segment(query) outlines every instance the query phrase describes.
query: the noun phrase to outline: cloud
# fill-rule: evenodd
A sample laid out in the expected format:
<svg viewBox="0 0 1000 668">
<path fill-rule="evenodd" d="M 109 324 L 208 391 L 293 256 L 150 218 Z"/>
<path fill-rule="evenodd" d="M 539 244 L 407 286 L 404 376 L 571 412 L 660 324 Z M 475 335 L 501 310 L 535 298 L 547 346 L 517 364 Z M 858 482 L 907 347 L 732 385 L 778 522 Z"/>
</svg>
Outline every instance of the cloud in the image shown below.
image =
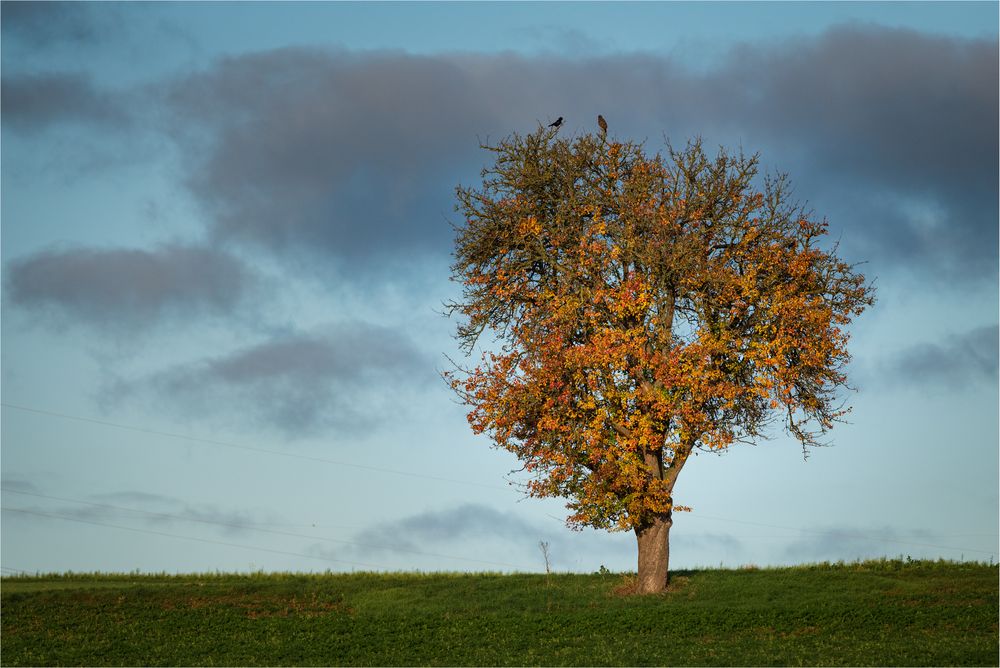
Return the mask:
<svg viewBox="0 0 1000 668">
<path fill-rule="evenodd" d="M 117 505 L 122 504 L 136 506 L 154 506 L 165 507 L 183 505 L 179 498 L 139 491 L 133 491 L 129 490 L 109 493 L 97 494 L 93 494 L 87 497 L 94 501 L 97 501 L 111 505 Z"/>
<path fill-rule="evenodd" d="M 907 553 L 916 556 L 922 555 L 939 556 L 941 539 L 929 532 L 920 530 L 902 531 L 887 526 L 870 530 L 846 527 L 835 527 L 827 530 L 811 532 L 811 534 L 791 542 L 785 549 L 785 554 L 789 559 L 820 561 L 851 560 L 876 558 Z"/>
<path fill-rule="evenodd" d="M 193 163 L 188 188 L 211 216 L 213 231 L 219 236 L 256 242 L 272 249 L 316 248 L 362 270 L 375 261 L 444 248 L 452 233 L 446 219 L 452 208 L 451 190 L 474 145 L 474 137 L 484 118 L 492 115 L 487 101 L 474 99 L 481 86 L 458 63 L 445 59 L 388 54 L 367 56 L 300 50 L 282 50 L 227 59 L 211 70 L 176 84 L 171 101 L 177 113 L 175 131 Z M 375 266 L 392 272 L 391 265 Z"/>
<path fill-rule="evenodd" d="M 2 122 L 9 127 L 22 132 L 33 132 L 61 123 L 70 123 L 101 126 L 117 132 L 130 122 L 129 107 L 119 95 L 99 89 L 86 74 L 61 72 L 37 74 L 7 74 L 0 81 L 0 96 L 2 112 Z"/>
<path fill-rule="evenodd" d="M 401 260 L 417 256 L 446 257 L 451 248 L 455 185 L 475 179 L 488 155 L 478 143 L 519 130 L 527 133 L 563 114 L 569 119 L 567 132 L 592 126 L 599 110 L 614 117 L 604 105 L 619 99 L 619 129 L 642 124 L 660 131 L 660 91 L 679 75 L 671 63 L 648 56 L 622 56 L 583 61 L 559 57 L 465 54 L 419 56 L 396 52 L 357 52 L 286 49 L 227 58 L 209 69 L 176 81 L 168 99 L 175 116 L 171 130 L 190 166 L 187 187 L 211 220 L 211 230 L 219 237 L 253 243 L 272 250 L 305 249 L 323 254 L 357 271 L 393 273 Z"/>
<path fill-rule="evenodd" d="M 193 504 L 175 497 L 130 490 L 101 494 L 93 494 L 77 502 L 44 494 L 33 484 L 21 485 L 4 481 L 4 491 L 12 493 L 22 500 L 32 497 L 45 497 L 49 501 L 46 505 L 18 503 L 15 507 L 34 512 L 62 516 L 84 521 L 102 522 L 115 521 L 139 521 L 148 526 L 197 525 L 207 525 L 217 532 L 227 535 L 241 534 L 275 525 L 275 517 L 244 509 L 237 510 L 225 509 L 213 504 Z"/>
<path fill-rule="evenodd" d="M 596 530 L 571 531 L 555 518 L 536 521 L 514 511 L 497 509 L 483 504 L 467 503 L 450 508 L 426 510 L 395 520 L 378 523 L 351 536 L 352 545 L 333 548 L 328 545 L 314 544 L 310 549 L 312 553 L 329 558 L 377 562 L 388 568 L 413 568 L 471 570 L 494 568 L 534 571 L 544 570 L 545 564 L 539 543 L 547 542 L 551 568 L 558 571 L 594 572 L 603 565 L 614 571 L 635 571 L 637 543 L 632 532 L 612 533 Z M 744 550 L 743 543 L 729 534 L 676 532 L 671 538 L 672 553 L 691 562 L 698 561 L 695 555 L 738 554 Z M 475 552 L 469 552 L 469 545 L 477 546 Z M 475 559 L 491 562 L 485 565 Z"/>
<path fill-rule="evenodd" d="M 833 28 L 816 40 L 799 40 L 771 48 L 736 48 L 729 63 L 716 75 L 720 84 L 733 91 L 740 124 L 792 162 L 787 167 L 813 201 L 821 199 L 836 212 L 853 234 L 867 232 L 868 249 L 894 263 L 910 263 L 926 274 L 929 264 L 952 275 L 995 273 L 997 236 L 998 47 L 996 40 L 968 40 L 922 34 L 912 31 L 854 24 Z"/>
<path fill-rule="evenodd" d="M 356 534 L 354 539 L 362 543 L 389 548 L 417 549 L 421 546 L 475 541 L 487 538 L 526 542 L 531 545 L 538 541 L 537 536 L 552 532 L 546 531 L 511 512 L 502 512 L 482 504 L 464 504 L 457 507 L 440 511 L 426 511 L 397 520 L 377 525 Z"/>
<path fill-rule="evenodd" d="M 5 141 L 9 139 L 13 149 L 4 148 L 5 171 L 11 178 L 33 183 L 56 176 L 54 187 L 61 187 L 76 180 L 106 176 L 107 170 L 133 171 L 162 156 L 170 147 L 152 122 L 156 117 L 156 95 L 140 87 L 111 89 L 88 73 L 67 71 L 39 72 L 33 69 L 25 71 L 10 71 L 6 64 L 0 84 L 0 115 Z M 17 61 L 28 62 L 36 53 L 29 51 Z M 16 154 L 17 160 L 8 159 Z"/>
<path fill-rule="evenodd" d="M 446 258 L 452 243 L 453 189 L 458 182 L 473 183 L 488 154 L 478 148 L 479 141 L 534 129 L 558 116 L 566 117 L 563 135 L 593 130 L 597 112 L 609 119 L 613 136 L 649 138 L 656 144 L 664 133 L 677 142 L 698 133 L 708 140 L 760 151 L 767 167 L 790 172 L 798 195 L 829 217 L 853 256 L 874 261 L 878 269 L 913 269 L 936 281 L 977 280 L 996 273 L 998 150 L 998 48 L 996 40 L 970 40 L 850 23 L 816 36 L 766 45 L 742 44 L 711 68 L 696 72 L 663 55 L 623 54 L 576 58 L 555 55 L 463 54 L 415 55 L 390 51 L 365 52 L 291 48 L 226 57 L 203 70 L 140 89 L 111 93 L 79 73 L 14 74 L 3 78 L 3 119 L 9 127 L 29 132 L 58 123 L 82 123 L 119 133 L 134 105 L 121 100 L 158 97 L 169 111 L 151 115 L 180 149 L 186 188 L 206 215 L 212 235 L 280 252 L 305 251 L 330 259 L 358 278 L 398 273 L 401 264 L 416 257 Z"/>
<path fill-rule="evenodd" d="M 235 257 L 209 248 L 181 245 L 162 245 L 152 250 L 77 248 L 44 251 L 10 261 L 6 270 L 5 291 L 10 303 L 27 309 L 38 310 L 55 316 L 62 322 L 80 321 L 106 328 L 147 326 L 150 322 L 168 316 L 188 316 L 199 313 L 227 313 L 232 311 L 246 295 L 253 278 L 249 270 Z"/>
<path fill-rule="evenodd" d="M 267 529 L 277 524 L 273 515 L 242 509 L 237 510 L 223 508 L 214 504 L 191 504 L 179 502 L 175 510 L 170 511 L 154 510 L 157 506 L 150 506 L 144 518 L 149 525 L 168 525 L 183 524 L 208 526 L 217 532 L 226 535 L 234 535 L 254 533 L 257 528 Z"/>
<path fill-rule="evenodd" d="M 917 344 L 898 352 L 881 365 L 881 376 L 892 382 L 911 387 L 922 388 L 936 385 L 956 389 L 985 384 L 996 387 L 1000 365 L 1000 326 L 992 325 L 973 329 L 953 336 L 942 342 Z"/>
<path fill-rule="evenodd" d="M 204 71 L 176 80 L 170 90 L 171 130 L 190 166 L 187 187 L 209 216 L 214 234 L 279 250 L 310 249 L 359 269 L 388 272 L 399 258 L 420 254 L 444 255 L 450 247 L 453 186 L 460 181 L 471 183 L 488 155 L 478 149 L 478 140 L 531 130 L 561 114 L 567 119 L 563 134 L 592 130 L 597 112 L 612 124 L 612 135 L 680 139 L 694 133 L 764 151 L 765 164 L 791 170 L 800 195 L 835 217 L 835 226 L 858 238 L 853 247 L 890 268 L 919 263 L 925 275 L 981 279 L 996 267 L 997 169 L 997 43 L 848 24 L 814 38 L 771 46 L 745 45 L 707 72 L 693 72 L 662 56 L 636 54 L 574 59 L 551 55 L 475 54 L 410 55 L 398 52 L 361 52 L 285 49 L 226 58 Z"/>
<path fill-rule="evenodd" d="M 9 478 L 5 477 L 0 484 L 5 491 L 9 491 L 33 493 L 39 493 L 39 488 L 35 484 L 27 480 L 16 478 Z"/>
<path fill-rule="evenodd" d="M 698 533 L 680 532 L 673 535 L 670 542 L 674 545 L 679 544 L 685 549 L 696 550 L 712 549 L 710 550 L 738 553 L 744 548 L 743 542 L 730 534 L 718 533 Z"/>
<path fill-rule="evenodd" d="M 51 2 L 5 1 L 0 4 L 0 13 L 3 38 L 23 41 L 35 47 L 43 47 L 61 43 L 84 44 L 92 44 L 100 41 L 106 34 L 107 25 L 95 15 L 92 4 L 76 2 Z"/>
<path fill-rule="evenodd" d="M 500 511 L 486 505 L 469 503 L 443 510 L 430 510 L 374 525 L 351 536 L 350 545 L 332 547 L 316 543 L 309 548 L 310 552 L 321 557 L 344 560 L 376 561 L 388 568 L 407 568 L 422 567 L 432 570 L 537 570 L 543 563 L 537 542 L 551 533 L 549 539 L 556 543 L 560 530 L 538 526 L 515 513 Z M 470 552 L 469 545 L 476 545 L 476 551 Z"/>
<path fill-rule="evenodd" d="M 125 398 L 144 391 L 181 409 L 186 415 L 219 418 L 230 415 L 245 426 L 250 414 L 252 425 L 277 429 L 287 436 L 306 436 L 331 427 L 343 430 L 372 429 L 385 421 L 381 417 L 387 410 L 398 416 L 402 411 L 396 403 L 404 392 L 418 388 L 436 377 L 433 364 L 402 331 L 358 321 L 333 325 L 316 334 L 291 333 L 234 352 L 171 368 L 144 379 L 119 382 L 109 390 L 113 398 Z"/>
</svg>

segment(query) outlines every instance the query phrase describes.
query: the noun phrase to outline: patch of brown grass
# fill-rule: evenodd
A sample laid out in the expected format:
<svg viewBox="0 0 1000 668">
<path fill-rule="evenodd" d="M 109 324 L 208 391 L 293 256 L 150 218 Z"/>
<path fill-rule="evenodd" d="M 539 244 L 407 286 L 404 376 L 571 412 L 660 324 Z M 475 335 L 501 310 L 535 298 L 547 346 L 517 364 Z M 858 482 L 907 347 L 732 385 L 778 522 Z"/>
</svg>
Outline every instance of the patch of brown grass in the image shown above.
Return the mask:
<svg viewBox="0 0 1000 668">
<path fill-rule="evenodd" d="M 243 611 L 249 619 L 295 616 L 309 618 L 336 612 L 351 614 L 354 609 L 339 600 L 322 599 L 314 593 L 308 597 L 303 597 L 283 595 L 269 596 L 258 594 L 226 594 L 222 595 L 189 597 L 178 605 L 173 601 L 167 600 L 162 603 L 163 610 L 171 611 L 196 610 L 204 608 L 230 608 Z"/>
<path fill-rule="evenodd" d="M 621 598 L 638 595 L 665 595 L 676 594 L 687 589 L 690 583 L 690 579 L 686 576 L 677 576 L 671 577 L 665 590 L 656 594 L 642 594 L 637 591 L 638 585 L 638 580 L 637 576 L 631 575 L 623 575 L 620 583 L 610 591 L 610 595 Z"/>
</svg>

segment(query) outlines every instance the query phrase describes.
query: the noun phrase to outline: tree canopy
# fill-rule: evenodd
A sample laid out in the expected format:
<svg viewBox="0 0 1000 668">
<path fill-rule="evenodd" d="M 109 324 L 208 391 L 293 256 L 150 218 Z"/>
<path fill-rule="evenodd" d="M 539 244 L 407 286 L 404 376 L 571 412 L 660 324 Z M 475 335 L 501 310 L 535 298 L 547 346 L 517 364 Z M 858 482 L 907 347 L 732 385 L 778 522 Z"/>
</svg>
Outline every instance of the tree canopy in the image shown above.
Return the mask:
<svg viewBox="0 0 1000 668">
<path fill-rule="evenodd" d="M 709 156 L 698 139 L 665 154 L 647 155 L 642 145 L 589 134 L 568 140 L 545 128 L 526 136 L 514 134 L 488 149 L 496 158 L 476 187 L 457 187 L 457 208 L 463 219 L 457 230 L 452 277 L 463 285 L 463 297 L 449 308 L 461 318 L 456 337 L 470 355 L 484 334 L 494 339 L 474 368 L 448 372 L 449 381 L 469 408 L 470 426 L 517 456 L 531 475 L 529 495 L 567 497 L 571 525 L 637 530 L 674 510 L 673 487 L 682 468 L 694 450 L 720 451 L 763 436 L 769 423 L 780 424 L 806 447 L 815 445 L 847 410 L 842 404 L 848 341 L 847 324 L 873 302 L 873 287 L 826 242 L 827 224 L 791 201 L 787 178 L 758 176 L 759 157 L 725 151 Z"/>
</svg>

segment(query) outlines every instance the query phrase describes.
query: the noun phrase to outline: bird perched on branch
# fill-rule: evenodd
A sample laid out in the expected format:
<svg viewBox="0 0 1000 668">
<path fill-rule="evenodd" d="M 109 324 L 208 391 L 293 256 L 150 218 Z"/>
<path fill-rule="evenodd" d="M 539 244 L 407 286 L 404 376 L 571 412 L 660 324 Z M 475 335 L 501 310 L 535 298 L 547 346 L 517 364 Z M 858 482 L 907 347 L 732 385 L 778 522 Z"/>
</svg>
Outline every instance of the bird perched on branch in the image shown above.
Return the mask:
<svg viewBox="0 0 1000 668">
<path fill-rule="evenodd" d="M 553 123 L 549 124 L 548 128 L 549 127 L 558 128 L 562 125 L 563 121 L 563 116 L 559 116 Z"/>
<path fill-rule="evenodd" d="M 597 121 L 602 133 L 606 135 L 608 128 L 607 123 L 603 116 L 599 114 L 597 118 Z"/>
</svg>

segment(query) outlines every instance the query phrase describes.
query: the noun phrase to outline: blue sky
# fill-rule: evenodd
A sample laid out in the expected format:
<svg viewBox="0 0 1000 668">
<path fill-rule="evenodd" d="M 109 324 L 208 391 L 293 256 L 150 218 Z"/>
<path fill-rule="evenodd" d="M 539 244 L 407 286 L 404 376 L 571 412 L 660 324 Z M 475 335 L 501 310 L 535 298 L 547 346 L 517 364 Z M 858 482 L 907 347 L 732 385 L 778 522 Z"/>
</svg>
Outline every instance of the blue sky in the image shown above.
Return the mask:
<svg viewBox="0 0 1000 668">
<path fill-rule="evenodd" d="M 984 560 L 998 557 L 998 56 L 996 3 L 297 3 L 3 3 L 2 10 L 2 437 L 3 572 L 77 570 L 539 570 L 545 566 L 537 543 L 547 541 L 557 570 L 634 569 L 634 536 L 565 529 L 562 502 L 525 500 L 515 486 L 517 462 L 473 434 L 439 373 L 458 349 L 440 305 L 457 293 L 449 275 L 455 185 L 473 185 L 488 157 L 478 143 L 565 117 L 564 134 L 589 132 L 602 112 L 617 137 L 644 140 L 652 152 L 691 137 L 759 153 L 766 170 L 788 172 L 800 199 L 828 221 L 843 255 L 876 281 L 879 302 L 853 326 L 853 413 L 809 459 L 784 436 L 692 460 L 678 483 L 677 499 L 695 510 L 675 518 L 671 566 L 773 564 L 900 555 Z"/>
</svg>

